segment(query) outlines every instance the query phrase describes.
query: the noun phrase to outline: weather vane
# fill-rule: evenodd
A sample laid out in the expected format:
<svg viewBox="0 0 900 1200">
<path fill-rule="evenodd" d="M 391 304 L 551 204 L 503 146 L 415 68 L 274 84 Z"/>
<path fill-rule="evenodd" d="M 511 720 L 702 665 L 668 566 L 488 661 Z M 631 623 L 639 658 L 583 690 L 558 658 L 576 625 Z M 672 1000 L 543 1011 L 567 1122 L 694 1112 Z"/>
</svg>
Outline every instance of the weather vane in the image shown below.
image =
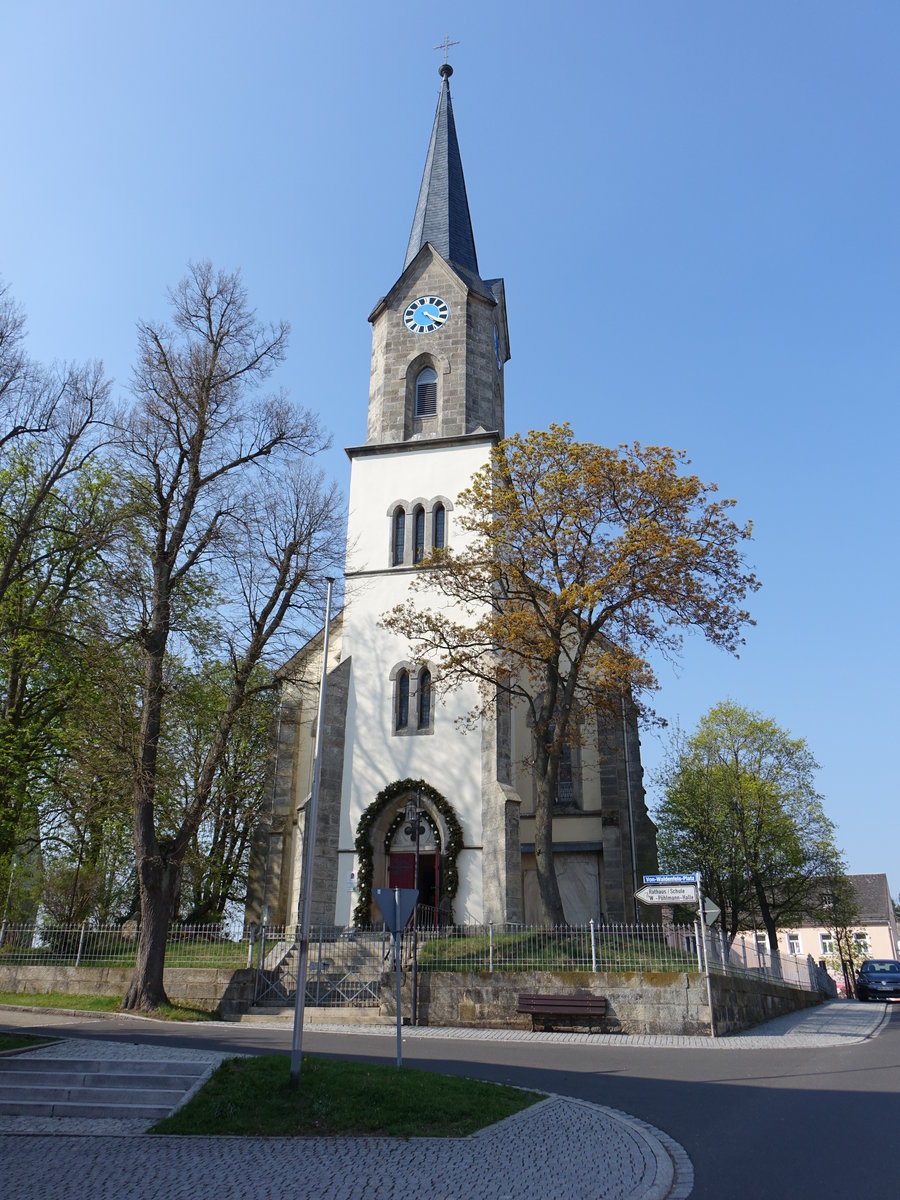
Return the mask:
<svg viewBox="0 0 900 1200">
<path fill-rule="evenodd" d="M 449 35 L 446 35 L 441 43 L 434 47 L 435 50 L 443 50 L 444 63 L 448 63 L 449 48 L 461 43 L 458 41 L 453 41 L 449 39 Z"/>
</svg>

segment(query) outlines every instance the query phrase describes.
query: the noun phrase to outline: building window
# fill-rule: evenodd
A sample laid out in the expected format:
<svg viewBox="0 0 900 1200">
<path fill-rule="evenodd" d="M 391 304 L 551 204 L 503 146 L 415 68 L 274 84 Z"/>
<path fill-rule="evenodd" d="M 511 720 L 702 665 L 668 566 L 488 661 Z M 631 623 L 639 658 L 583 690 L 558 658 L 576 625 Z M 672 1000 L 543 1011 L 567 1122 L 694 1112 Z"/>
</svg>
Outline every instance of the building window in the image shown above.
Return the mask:
<svg viewBox="0 0 900 1200">
<path fill-rule="evenodd" d="M 766 956 L 769 952 L 768 942 L 766 934 L 762 933 L 756 933 L 755 938 L 757 954 L 761 956 Z"/>
<path fill-rule="evenodd" d="M 403 508 L 399 508 L 395 511 L 393 519 L 392 558 L 393 565 L 402 565 L 404 560 L 405 542 L 405 531 L 406 515 Z"/>
<path fill-rule="evenodd" d="M 864 931 L 856 931 L 853 936 L 854 945 L 859 952 L 867 955 L 870 951 L 870 946 L 868 933 Z"/>
<path fill-rule="evenodd" d="M 787 942 L 788 954 L 795 957 L 801 953 L 801 946 L 800 935 L 795 933 L 787 933 Z"/>
<path fill-rule="evenodd" d="M 418 664 L 414 666 L 408 662 L 398 662 L 391 671 L 392 694 L 390 717 L 393 736 L 431 735 L 434 731 L 433 676 L 431 666 L 427 664 Z"/>
<path fill-rule="evenodd" d="M 418 564 L 423 561 L 425 553 L 425 514 L 424 509 L 420 506 L 415 509 L 414 516 L 414 562 Z"/>
<path fill-rule="evenodd" d="M 572 745 L 567 740 L 563 745 L 558 770 L 555 800 L 555 804 L 562 806 L 571 806 L 575 801 Z M 555 735 L 555 719 L 548 727 L 546 739 L 548 751 Z"/>
<path fill-rule="evenodd" d="M 444 550 L 445 544 L 446 510 L 442 504 L 437 504 L 433 511 L 433 526 L 432 545 L 434 550 Z"/>
<path fill-rule="evenodd" d="M 437 373 L 433 368 L 427 367 L 418 374 L 415 386 L 415 417 L 431 417 L 436 415 L 437 409 Z"/>
<path fill-rule="evenodd" d="M 420 671 L 418 678 L 417 698 L 418 716 L 417 724 L 419 729 L 426 729 L 430 727 L 432 706 L 432 680 L 431 673 L 426 667 Z"/>
<path fill-rule="evenodd" d="M 820 935 L 821 954 L 826 955 L 832 955 L 834 952 L 834 940 L 832 932 L 826 932 L 821 934 Z"/>
<path fill-rule="evenodd" d="M 409 673 L 405 670 L 400 672 L 397 678 L 396 703 L 396 717 L 395 726 L 397 730 L 404 730 L 408 727 L 409 713 L 409 696 L 410 686 Z"/>
</svg>

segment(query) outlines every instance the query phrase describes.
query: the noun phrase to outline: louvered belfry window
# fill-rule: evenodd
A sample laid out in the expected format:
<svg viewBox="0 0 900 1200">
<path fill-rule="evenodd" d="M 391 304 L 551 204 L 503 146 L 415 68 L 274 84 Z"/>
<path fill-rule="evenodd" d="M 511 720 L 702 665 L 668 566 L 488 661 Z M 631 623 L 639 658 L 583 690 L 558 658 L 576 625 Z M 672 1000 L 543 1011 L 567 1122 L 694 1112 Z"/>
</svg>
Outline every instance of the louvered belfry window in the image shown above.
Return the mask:
<svg viewBox="0 0 900 1200">
<path fill-rule="evenodd" d="M 435 416 L 437 411 L 437 374 L 433 368 L 428 367 L 422 370 L 417 377 L 416 384 L 415 413 L 416 417 L 428 417 Z"/>
</svg>

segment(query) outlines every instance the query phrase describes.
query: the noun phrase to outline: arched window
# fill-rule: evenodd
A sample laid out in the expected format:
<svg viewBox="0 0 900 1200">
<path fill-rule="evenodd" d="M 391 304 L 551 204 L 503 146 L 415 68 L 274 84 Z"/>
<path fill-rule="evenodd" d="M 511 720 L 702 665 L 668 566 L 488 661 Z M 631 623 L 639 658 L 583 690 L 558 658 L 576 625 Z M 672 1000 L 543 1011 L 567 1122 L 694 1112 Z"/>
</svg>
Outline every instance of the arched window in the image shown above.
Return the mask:
<svg viewBox="0 0 900 1200">
<path fill-rule="evenodd" d="M 425 367 L 417 377 L 415 387 L 415 417 L 428 417 L 435 416 L 437 411 L 437 373 L 432 367 Z"/>
<path fill-rule="evenodd" d="M 393 544 L 392 557 L 393 565 L 402 565 L 404 560 L 405 538 L 405 523 L 406 515 L 403 508 L 399 508 L 394 512 L 393 523 Z"/>
<path fill-rule="evenodd" d="M 559 761 L 555 802 L 559 805 L 570 805 L 575 801 L 572 744 L 567 740 L 563 744 Z M 546 737 L 546 744 L 549 749 L 555 735 L 556 716 L 548 727 Z"/>
<path fill-rule="evenodd" d="M 397 678 L 396 705 L 396 714 L 395 727 L 399 730 L 406 729 L 409 721 L 409 673 L 405 670 L 400 672 Z"/>
<path fill-rule="evenodd" d="M 417 723 L 418 729 L 429 729 L 431 722 L 432 686 L 431 672 L 424 667 L 420 672 L 418 677 L 417 700 L 418 706 Z"/>
<path fill-rule="evenodd" d="M 420 506 L 415 509 L 414 516 L 414 562 L 419 563 L 423 561 L 425 550 L 425 513 L 423 508 Z"/>
<path fill-rule="evenodd" d="M 432 545 L 434 550 L 442 550 L 445 546 L 446 513 L 443 504 L 437 504 L 433 511 L 433 526 Z"/>
</svg>

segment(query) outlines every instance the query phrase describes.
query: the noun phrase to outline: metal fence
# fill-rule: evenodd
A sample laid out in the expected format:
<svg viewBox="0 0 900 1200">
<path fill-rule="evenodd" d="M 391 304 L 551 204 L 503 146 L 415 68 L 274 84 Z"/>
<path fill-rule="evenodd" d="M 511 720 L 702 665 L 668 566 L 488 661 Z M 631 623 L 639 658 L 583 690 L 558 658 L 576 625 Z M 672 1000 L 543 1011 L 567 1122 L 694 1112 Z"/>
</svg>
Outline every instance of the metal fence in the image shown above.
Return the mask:
<svg viewBox="0 0 900 1200">
<path fill-rule="evenodd" d="M 135 922 L 99 926 L 86 922 L 75 926 L 55 926 L 39 923 L 19 925 L 5 924 L 0 928 L 0 965 L 48 965 L 127 967 L 135 965 L 141 927 Z M 189 926 L 172 923 L 168 932 L 165 965 L 173 967 L 202 967 L 245 968 L 250 966 L 251 941 L 240 925 L 221 924 Z"/>
<path fill-rule="evenodd" d="M 699 926 L 626 925 L 591 922 L 586 925 L 548 928 L 513 924 L 427 926 L 405 931 L 400 944 L 401 967 L 409 968 L 415 955 L 418 972 L 460 971 L 703 972 L 771 979 L 789 986 L 833 994 L 833 982 L 810 957 L 770 955 L 754 938 L 738 938 L 730 946 L 714 931 L 706 935 L 707 961 Z M 166 951 L 166 967 L 255 968 L 255 1001 L 267 1004 L 292 1004 L 296 991 L 298 926 L 247 927 L 224 924 L 170 927 Z M 318 926 L 310 934 L 306 1003 L 318 1006 L 377 1006 L 379 978 L 393 967 L 393 943 L 384 926 L 362 928 Z M 0 930 L 0 965 L 134 966 L 141 930 L 135 922 L 111 926 L 4 925 Z"/>
<path fill-rule="evenodd" d="M 791 987 L 822 992 L 830 996 L 836 996 L 836 986 L 827 971 L 816 963 L 811 956 L 773 954 L 759 943 L 756 937 L 739 936 L 730 946 L 713 933 L 708 939 L 709 959 L 709 968 L 712 973 L 773 980 Z"/>
</svg>

